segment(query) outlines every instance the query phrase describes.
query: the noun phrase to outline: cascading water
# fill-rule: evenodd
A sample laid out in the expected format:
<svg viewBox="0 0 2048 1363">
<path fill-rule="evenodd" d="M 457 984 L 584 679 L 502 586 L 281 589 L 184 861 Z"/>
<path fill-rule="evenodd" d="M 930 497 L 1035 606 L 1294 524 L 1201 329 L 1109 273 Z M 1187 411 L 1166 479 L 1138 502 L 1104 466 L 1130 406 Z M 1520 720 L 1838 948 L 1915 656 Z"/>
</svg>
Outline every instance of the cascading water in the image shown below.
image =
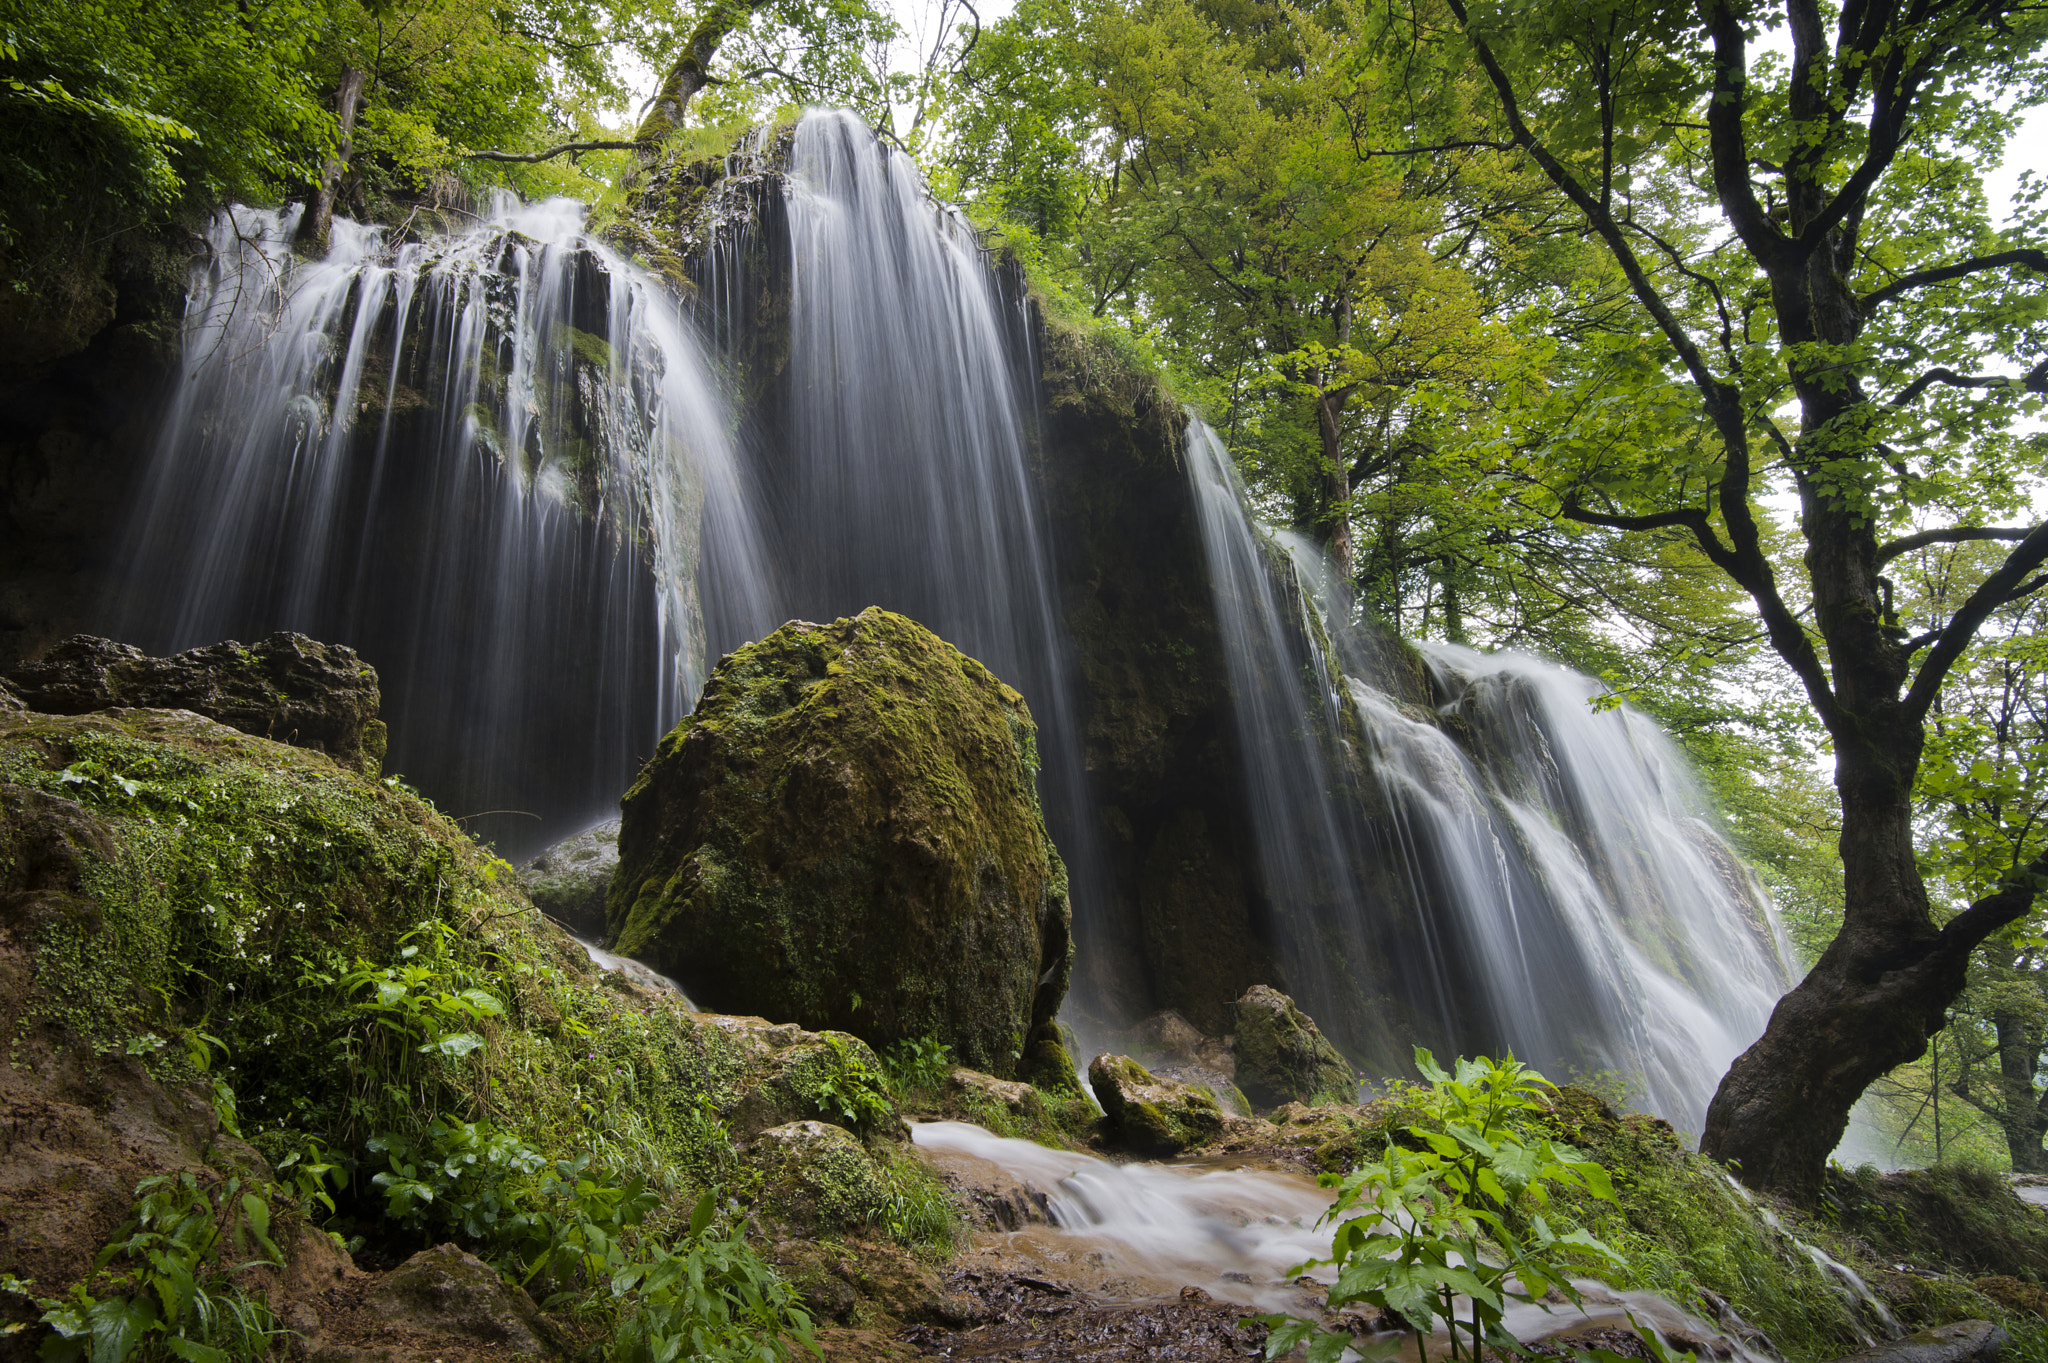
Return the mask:
<svg viewBox="0 0 2048 1363">
<path fill-rule="evenodd" d="M 394 745 L 388 760 L 459 815 L 516 808 L 544 821 L 472 824 L 508 843 L 542 838 L 615 802 L 636 761 L 693 700 L 702 675 L 707 615 L 756 633 L 768 615 L 723 404 L 710 388 L 695 339 L 665 287 L 583 233 L 581 207 L 563 200 L 522 207 L 505 197 L 473 228 L 392 242 L 383 230 L 337 220 L 327 259 L 300 263 L 289 252 L 297 213 L 232 208 L 214 219 L 209 258 L 190 284 L 183 366 L 142 497 L 114 624 L 120 636 L 161 651 L 287 627 L 355 646 L 380 668 Z"/>
<path fill-rule="evenodd" d="M 782 199 L 789 298 L 786 367 L 763 407 L 756 443 L 763 484 L 762 525 L 774 552 L 780 613 L 823 621 L 876 605 L 916 618 L 1024 693 L 1038 723 L 1051 830 L 1076 882 L 1085 882 L 1091 858 L 1072 684 L 1039 494 L 1027 460 L 1036 405 L 1030 357 L 1031 323 L 1017 283 L 992 270 L 970 225 L 931 199 L 914 165 L 847 112 L 810 111 L 792 133 Z M 749 253 L 730 247 L 709 253 L 704 296 L 726 301 L 745 291 L 732 275 Z M 719 334 L 742 338 L 745 327 L 718 326 Z"/>
<path fill-rule="evenodd" d="M 1212 432 L 1196 422 L 1187 442 L 1221 622 L 1233 644 L 1232 689 L 1260 835 L 1262 881 L 1276 906 L 1314 905 L 1313 913 L 1278 912 L 1289 986 L 1358 1050 L 1384 1057 L 1399 1026 L 1461 1052 L 1506 1049 L 1556 1074 L 1617 1071 L 1640 1086 L 1645 1105 L 1695 1129 L 1726 1065 L 1759 1033 L 1787 979 L 1788 949 L 1766 898 L 1715 832 L 1680 757 L 1653 724 L 1625 709 L 1595 710 L 1598 683 L 1529 657 L 1422 644 L 1434 714 L 1357 674 L 1333 678 L 1326 656 L 1355 659 L 1366 650 L 1345 635 L 1342 611 L 1299 616 L 1325 587 L 1312 561 L 1301 569 L 1245 515 L 1228 455 Z M 1346 1001 L 1394 992 L 1365 1017 Z M 1321 712 L 1347 704 L 1356 728 Z M 1355 787 L 1340 778 L 1340 763 L 1359 773 Z"/>
<path fill-rule="evenodd" d="M 291 258 L 292 213 L 223 213 L 191 294 L 185 365 L 142 500 L 116 633 L 158 650 L 290 627 L 356 646 L 383 671 L 397 767 L 459 814 L 512 807 L 564 824 L 608 806 L 654 738 L 693 700 L 705 656 L 792 615 L 823 619 L 878 604 L 916 617 L 1020 687 L 1041 723 L 1048 821 L 1073 873 L 1081 953 L 1089 953 L 1096 862 L 1075 677 L 1033 460 L 1035 412 L 1031 318 L 1014 275 L 991 269 L 967 223 L 930 200 L 913 167 L 846 114 L 810 112 L 787 137 L 787 167 L 772 169 L 781 133 L 749 144 L 730 222 L 701 242 L 698 305 L 752 411 L 743 428 L 713 393 L 693 325 L 659 282 L 587 236 L 575 205 L 498 206 L 471 228 L 406 239 L 340 221 L 325 262 Z M 1719 1068 L 1760 1025 L 1784 973 L 1768 909 L 1710 830 L 1669 746 L 1639 718 L 1589 711 L 1586 681 L 1530 661 L 1426 649 L 1427 668 L 1317 606 L 1319 566 L 1253 531 L 1222 445 L 1197 422 L 1186 460 L 1215 598 L 1271 942 L 1285 986 L 1356 1052 L 1398 1073 L 1411 1038 L 1462 1051 L 1508 1047 L 1556 1071 L 1620 1069 L 1640 1078 L 1650 1105 L 1695 1122 Z M 479 825 L 505 843 L 557 830 Z M 745 476 L 728 432 L 748 434 Z"/>
<path fill-rule="evenodd" d="M 1213 1298 L 1250 1309 L 1315 1317 L 1322 1314 L 1336 1270 L 1326 1263 L 1298 1276 L 1295 1268 L 1331 1254 L 1335 1228 L 1322 1220 L 1334 1196 L 1302 1175 L 1265 1169 L 1111 1162 L 1002 1137 L 963 1122 L 921 1122 L 910 1128 L 917 1148 L 965 1187 L 1006 1191 L 1037 1209 L 1031 1221 L 1004 1232 L 977 1234 L 976 1243 L 1004 1264 L 1080 1288 L 1096 1301 L 1175 1301 L 1186 1286 L 1197 1286 Z M 1550 1299 L 1509 1305 L 1502 1323 L 1507 1332 L 1530 1343 L 1589 1330 L 1631 1331 L 1642 1322 L 1704 1355 L 1740 1363 L 1776 1363 L 1776 1356 L 1738 1330 L 1727 1334 L 1648 1291 L 1617 1291 L 1600 1282 L 1580 1279 L 1581 1306 Z M 1440 1329 L 1419 1359 L 1412 1336 L 1380 1331 L 1371 1354 L 1409 1363 L 1435 1363 L 1449 1355 L 1449 1339 Z M 1340 1324 L 1355 1331 L 1365 1323 L 1355 1314 Z"/>
</svg>

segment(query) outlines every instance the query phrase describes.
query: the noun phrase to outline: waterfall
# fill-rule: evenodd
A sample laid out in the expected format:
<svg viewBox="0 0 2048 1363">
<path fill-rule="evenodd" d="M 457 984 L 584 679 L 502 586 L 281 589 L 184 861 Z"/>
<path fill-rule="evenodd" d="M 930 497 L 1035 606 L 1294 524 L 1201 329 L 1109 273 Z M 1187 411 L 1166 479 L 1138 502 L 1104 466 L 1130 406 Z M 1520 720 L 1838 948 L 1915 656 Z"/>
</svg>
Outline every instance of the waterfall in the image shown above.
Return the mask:
<svg viewBox="0 0 2048 1363">
<path fill-rule="evenodd" d="M 1318 561 L 1261 533 L 1246 514 L 1228 453 L 1199 421 L 1189 429 L 1189 475 L 1199 503 L 1220 621 L 1230 646 L 1233 701 L 1259 831 L 1261 881 L 1286 939 L 1279 945 L 1290 988 L 1359 1052 L 1384 1059 L 1400 1026 L 1456 1052 L 1507 1049 L 1557 1076 L 1614 1071 L 1638 1086 L 1643 1105 L 1695 1130 L 1726 1066 L 1758 1035 L 1787 982 L 1788 944 L 1763 892 L 1718 835 L 1680 755 L 1654 724 L 1622 707 L 1596 710 L 1597 682 L 1531 657 L 1436 644 L 1416 646 L 1431 706 L 1393 693 L 1333 603 Z M 1381 999 L 1361 1017 L 1357 999 Z"/>
<path fill-rule="evenodd" d="M 326 260 L 297 261 L 289 250 L 298 209 L 221 211 L 188 291 L 182 369 L 148 473 L 110 621 L 120 636 L 159 652 L 286 627 L 355 646 L 379 667 L 394 743 L 388 761 L 458 815 L 515 809 L 542 817 L 539 825 L 501 815 L 471 828 L 528 845 L 613 804 L 637 761 L 693 701 L 702 677 L 708 619 L 766 621 L 761 570 L 722 402 L 714 394 L 693 332 L 665 286 L 583 233 L 583 209 L 563 199 L 524 207 L 504 195 L 473 226 L 409 235 L 337 220 Z"/>
<path fill-rule="evenodd" d="M 1041 501 L 1028 461 L 1036 410 L 1031 321 L 1017 276 L 993 271 L 970 225 L 931 199 L 912 161 L 881 143 L 853 114 L 814 110 L 804 115 L 791 136 L 776 228 L 787 240 L 707 252 L 700 292 L 725 301 L 742 295 L 734 273 L 779 244 L 785 254 L 762 268 L 788 285 L 787 346 L 777 383 L 756 401 L 755 458 L 762 470 L 762 525 L 776 564 L 779 614 L 824 621 L 877 604 L 917 620 L 986 665 L 1026 697 L 1038 725 L 1047 818 L 1081 898 L 1091 859 L 1074 690 Z M 725 322 L 718 334 L 744 339 L 750 327 Z"/>
<path fill-rule="evenodd" d="M 1083 672 L 1065 623 L 1038 455 L 1035 324 L 1017 271 L 992 268 L 970 224 L 930 198 L 913 165 L 848 114 L 818 112 L 750 139 L 698 202 L 691 301 L 592 237 L 576 204 L 496 202 L 466 225 L 388 230 L 339 221 L 325 261 L 292 256 L 296 211 L 223 211 L 190 286 L 182 373 L 147 474 L 107 630 L 158 652 L 288 627 L 357 647 L 380 668 L 394 741 L 390 761 L 458 816 L 517 809 L 469 824 L 511 850 L 545 841 L 608 809 L 652 743 L 693 703 L 709 657 L 792 616 L 824 620 L 877 604 L 920 620 L 1020 689 L 1038 718 L 1047 822 L 1070 868 L 1080 953 L 1096 951 L 1108 874 L 1082 758 Z M 1398 643 L 1354 628 L 1312 545 L 1255 529 L 1221 441 L 1195 422 L 1184 460 L 1223 651 L 1215 712 L 1245 789 L 1258 898 L 1252 929 L 1287 989 L 1360 1060 L 1403 1074 L 1412 1040 L 1452 1052 L 1510 1048 L 1553 1072 L 1621 1070 L 1642 1086 L 1645 1104 L 1696 1124 L 1718 1073 L 1760 1027 L 1785 978 L 1784 949 L 1767 903 L 1716 834 L 1676 752 L 1638 715 L 1589 707 L 1595 684 L 1530 658 Z"/>
</svg>

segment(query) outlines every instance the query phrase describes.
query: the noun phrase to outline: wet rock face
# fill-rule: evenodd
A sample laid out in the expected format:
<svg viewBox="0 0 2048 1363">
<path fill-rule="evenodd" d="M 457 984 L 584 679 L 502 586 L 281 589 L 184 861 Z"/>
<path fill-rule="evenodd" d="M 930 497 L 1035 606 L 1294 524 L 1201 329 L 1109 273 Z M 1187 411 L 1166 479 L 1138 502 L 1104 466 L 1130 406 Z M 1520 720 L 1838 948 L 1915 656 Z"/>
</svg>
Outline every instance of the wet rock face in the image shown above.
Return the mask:
<svg viewBox="0 0 2048 1363">
<path fill-rule="evenodd" d="M 1110 1139 L 1133 1152 L 1159 1156 L 1173 1156 L 1211 1142 L 1221 1134 L 1225 1122 L 1221 1106 L 1208 1090 L 1157 1077 L 1129 1057 L 1100 1054 L 1089 1066 L 1089 1081 L 1103 1109 Z"/>
<path fill-rule="evenodd" d="M 1236 1081 L 1248 1098 L 1262 1108 L 1288 1103 L 1344 1102 L 1356 1098 L 1358 1080 L 1339 1051 L 1289 997 L 1265 985 L 1253 985 L 1235 1004 L 1236 1026 L 1234 1052 Z"/>
<path fill-rule="evenodd" d="M 618 844 L 619 820 L 609 820 L 551 847 L 518 870 L 519 884 L 537 908 L 581 937 L 596 941 L 606 934 L 606 894 L 619 862 Z"/>
<path fill-rule="evenodd" d="M 1064 868 L 1046 832 L 1035 788 L 1037 732 L 1022 698 L 981 666 L 907 618 L 873 608 L 829 625 L 795 622 L 720 661 L 693 715 L 670 733 L 622 803 L 618 867 L 607 906 L 614 948 L 678 979 L 705 1007 L 852 1033 L 880 1046 L 905 1038 L 936 1037 L 967 1065 L 1008 1078 L 1049 1036 L 1071 972 L 1072 950 Z"/>
<path fill-rule="evenodd" d="M 367 1297 L 366 1306 L 378 1319 L 414 1334 L 441 1337 L 466 1344 L 498 1345 L 520 1355 L 562 1356 L 553 1333 L 524 1289 L 504 1282 L 496 1270 L 450 1243 L 418 1253 L 397 1268 Z"/>
<path fill-rule="evenodd" d="M 9 688 L 29 711 L 72 716 L 112 708 L 185 709 L 247 734 L 325 753 L 341 765 L 374 776 L 380 770 L 386 743 L 376 671 L 351 649 L 280 631 L 248 647 L 232 640 L 157 659 L 131 646 L 88 635 L 75 635 L 52 648 L 38 661 L 18 665 L 6 674 Z"/>
</svg>

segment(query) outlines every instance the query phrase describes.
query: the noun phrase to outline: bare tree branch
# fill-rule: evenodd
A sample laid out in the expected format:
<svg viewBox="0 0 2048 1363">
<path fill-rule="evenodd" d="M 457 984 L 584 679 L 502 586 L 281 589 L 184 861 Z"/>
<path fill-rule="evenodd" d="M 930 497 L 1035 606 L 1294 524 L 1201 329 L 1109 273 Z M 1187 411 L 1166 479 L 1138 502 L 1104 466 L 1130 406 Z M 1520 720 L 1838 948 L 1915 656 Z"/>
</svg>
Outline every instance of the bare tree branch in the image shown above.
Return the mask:
<svg viewBox="0 0 2048 1363">
<path fill-rule="evenodd" d="M 636 141 L 580 141 L 564 143 L 544 151 L 529 153 L 514 153 L 497 150 L 458 153 L 465 159 L 515 163 L 529 163 L 545 161 L 561 155 L 592 151 L 636 150 L 641 144 Z"/>
<path fill-rule="evenodd" d="M 2048 250 L 2022 248 L 1969 259 L 1941 267 L 1911 272 L 1859 299 L 1858 303 L 1864 314 L 1908 291 L 1976 273 L 2014 265 L 2048 274 Z"/>
<path fill-rule="evenodd" d="M 2022 541 L 2032 532 L 2032 527 L 1948 527 L 1918 532 L 1893 541 L 1877 549 L 1873 566 L 1879 567 L 1902 554 L 1934 544 L 1980 541 Z"/>
</svg>

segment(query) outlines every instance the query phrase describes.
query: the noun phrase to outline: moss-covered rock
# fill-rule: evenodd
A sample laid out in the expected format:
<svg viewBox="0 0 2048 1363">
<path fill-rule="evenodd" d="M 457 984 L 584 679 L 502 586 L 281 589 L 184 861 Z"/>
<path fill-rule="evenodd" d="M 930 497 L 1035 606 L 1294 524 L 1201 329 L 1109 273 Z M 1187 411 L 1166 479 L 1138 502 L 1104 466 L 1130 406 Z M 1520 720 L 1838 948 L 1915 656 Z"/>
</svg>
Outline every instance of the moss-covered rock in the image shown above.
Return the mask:
<svg viewBox="0 0 2048 1363">
<path fill-rule="evenodd" d="M 1022 698 L 981 666 L 907 618 L 873 608 L 829 625 L 795 622 L 720 661 L 694 713 L 668 735 L 621 805 L 620 864 L 608 903 L 615 948 L 677 978 L 708 1007 L 854 1033 L 878 1044 L 926 1036 L 946 1042 L 966 1064 L 1001 1075 L 1013 1074 L 1029 1040 L 1051 1026 L 1071 972 L 1070 914 L 1063 867 L 1046 833 L 1035 789 L 1035 728 Z"/>
<path fill-rule="evenodd" d="M 1322 1172 L 1345 1173 L 1385 1143 L 1389 1130 L 1390 1113 L 1384 1107 L 1287 1102 L 1267 1115 L 1276 1130 L 1274 1140 L 1279 1146 L 1304 1151 L 1313 1165 Z"/>
<path fill-rule="evenodd" d="M 326 753 L 340 764 L 376 776 L 387 748 L 385 726 L 378 718 L 380 694 L 376 672 L 351 649 L 280 631 L 248 647 L 230 641 L 159 658 L 128 645 L 88 635 L 71 636 L 35 662 L 18 665 L 8 674 L 12 689 L 28 708 L 45 713 L 71 715 L 119 707 L 185 709 L 243 732 Z"/>
<path fill-rule="evenodd" d="M 1235 1081 L 1251 1102 L 1263 1108 L 1291 1102 L 1342 1102 L 1357 1095 L 1357 1078 L 1342 1055 L 1292 999 L 1267 985 L 1254 985 L 1235 1003 Z"/>
<path fill-rule="evenodd" d="M 809 1119 L 762 1130 L 746 1145 L 746 1162 L 761 1175 L 760 1210 L 776 1223 L 799 1234 L 822 1235 L 862 1228 L 884 1213 L 890 1200 L 886 1179 L 856 1137 L 839 1127 Z"/>
<path fill-rule="evenodd" d="M 556 1358 L 564 1353 L 558 1335 L 521 1286 L 508 1282 L 492 1267 L 450 1243 L 422 1251 L 403 1263 L 366 1296 L 364 1306 L 377 1320 L 407 1332 L 469 1344 L 495 1345 L 519 1356 Z"/>
<path fill-rule="evenodd" d="M 1136 1153 L 1163 1156 L 1176 1155 L 1216 1140 L 1224 1128 L 1224 1113 L 1216 1098 L 1208 1090 L 1156 1077 L 1129 1057 L 1099 1054 L 1089 1066 L 1089 1082 L 1104 1110 L 1106 1132 L 1113 1142 Z"/>
</svg>

